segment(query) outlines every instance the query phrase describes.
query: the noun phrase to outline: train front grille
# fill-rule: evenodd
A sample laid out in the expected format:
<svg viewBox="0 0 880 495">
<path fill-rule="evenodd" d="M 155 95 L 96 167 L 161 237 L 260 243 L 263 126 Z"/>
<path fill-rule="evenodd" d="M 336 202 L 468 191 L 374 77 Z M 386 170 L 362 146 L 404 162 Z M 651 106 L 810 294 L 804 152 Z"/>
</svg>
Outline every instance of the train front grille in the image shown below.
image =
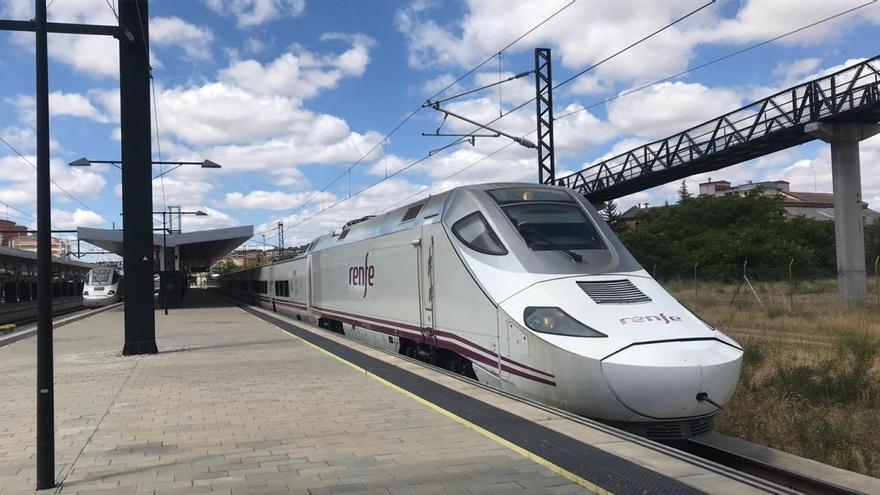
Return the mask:
<svg viewBox="0 0 880 495">
<path fill-rule="evenodd" d="M 577 282 L 578 286 L 597 304 L 627 304 L 649 302 L 652 300 L 640 290 L 630 281 L 624 279 L 619 280 L 603 281 L 581 281 Z"/>
</svg>

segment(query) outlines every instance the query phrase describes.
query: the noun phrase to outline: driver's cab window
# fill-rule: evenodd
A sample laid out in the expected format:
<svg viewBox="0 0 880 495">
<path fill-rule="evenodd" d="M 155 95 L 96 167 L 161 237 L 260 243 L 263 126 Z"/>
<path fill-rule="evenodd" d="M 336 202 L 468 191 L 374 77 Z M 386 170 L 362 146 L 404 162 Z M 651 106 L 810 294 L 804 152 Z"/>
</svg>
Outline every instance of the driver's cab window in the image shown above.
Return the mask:
<svg viewBox="0 0 880 495">
<path fill-rule="evenodd" d="M 504 255 L 508 252 L 496 234 L 488 224 L 483 216 L 480 212 L 474 212 L 457 221 L 452 227 L 452 231 L 459 240 L 471 249 L 481 253 L 492 255 Z"/>
</svg>

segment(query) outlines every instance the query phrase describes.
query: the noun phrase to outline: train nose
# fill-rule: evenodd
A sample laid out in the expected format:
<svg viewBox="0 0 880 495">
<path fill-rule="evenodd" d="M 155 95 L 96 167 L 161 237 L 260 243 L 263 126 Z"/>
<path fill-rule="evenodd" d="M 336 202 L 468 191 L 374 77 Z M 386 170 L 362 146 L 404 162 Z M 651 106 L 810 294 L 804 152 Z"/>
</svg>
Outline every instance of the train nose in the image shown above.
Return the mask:
<svg viewBox="0 0 880 495">
<path fill-rule="evenodd" d="M 740 373 L 742 350 L 715 340 L 697 340 L 651 343 L 634 345 L 610 356 L 602 361 L 602 370 L 609 387 L 620 402 L 634 412 L 646 417 L 658 419 L 669 419 L 714 414 L 718 409 L 712 403 L 722 405 L 726 404 L 734 392 Z M 698 400 L 697 394 L 703 394 L 710 400 Z"/>
</svg>

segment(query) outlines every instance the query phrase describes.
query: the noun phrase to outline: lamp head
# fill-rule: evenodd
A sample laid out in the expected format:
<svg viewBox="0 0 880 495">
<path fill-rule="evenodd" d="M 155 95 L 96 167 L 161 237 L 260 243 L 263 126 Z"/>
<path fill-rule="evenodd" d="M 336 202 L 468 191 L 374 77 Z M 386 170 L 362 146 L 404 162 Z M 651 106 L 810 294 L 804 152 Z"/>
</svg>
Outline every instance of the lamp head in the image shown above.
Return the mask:
<svg viewBox="0 0 880 495">
<path fill-rule="evenodd" d="M 91 166 L 91 161 L 84 157 L 82 157 L 68 163 L 69 166 L 80 167 L 84 167 Z"/>
</svg>

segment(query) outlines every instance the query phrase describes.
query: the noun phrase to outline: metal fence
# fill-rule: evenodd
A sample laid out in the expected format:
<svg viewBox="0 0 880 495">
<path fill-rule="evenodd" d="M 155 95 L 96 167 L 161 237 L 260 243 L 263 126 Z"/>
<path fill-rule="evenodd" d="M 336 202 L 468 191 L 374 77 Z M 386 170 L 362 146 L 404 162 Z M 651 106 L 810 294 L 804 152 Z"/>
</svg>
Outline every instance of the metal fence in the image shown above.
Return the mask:
<svg viewBox="0 0 880 495">
<path fill-rule="evenodd" d="M 834 267 L 814 265 L 792 259 L 787 263 L 754 265 L 746 261 L 735 264 L 704 264 L 696 263 L 687 270 L 677 267 L 664 267 L 662 263 L 645 267 L 656 279 L 679 297 L 699 303 L 727 304 L 732 307 L 757 305 L 765 310 L 782 307 L 793 308 L 798 304 L 805 304 L 818 301 L 824 297 L 829 302 L 834 302 L 837 294 L 837 276 Z M 876 257 L 867 268 L 868 303 L 880 309 L 880 257 Z"/>
</svg>

